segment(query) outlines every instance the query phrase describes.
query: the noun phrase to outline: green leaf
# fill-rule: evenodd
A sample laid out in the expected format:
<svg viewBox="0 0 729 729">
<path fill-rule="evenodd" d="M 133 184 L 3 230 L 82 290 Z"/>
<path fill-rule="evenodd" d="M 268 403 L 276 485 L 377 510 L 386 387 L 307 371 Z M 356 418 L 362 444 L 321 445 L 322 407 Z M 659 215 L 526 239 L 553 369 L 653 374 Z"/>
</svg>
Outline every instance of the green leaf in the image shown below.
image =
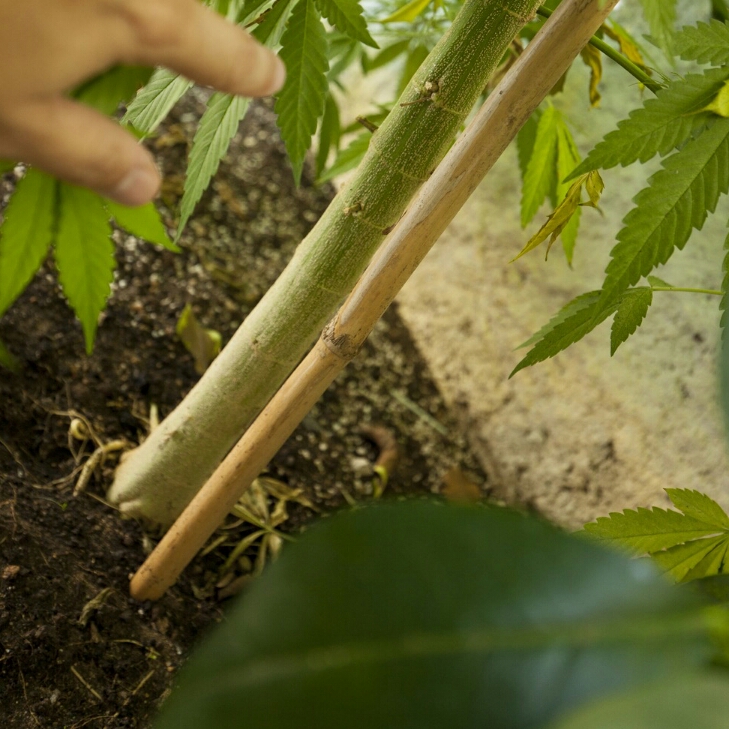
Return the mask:
<svg viewBox="0 0 729 729">
<path fill-rule="evenodd" d="M 719 504 L 705 494 L 695 490 L 668 488 L 666 492 L 673 504 L 685 515 L 713 525 L 722 530 L 729 530 L 729 517 Z"/>
<path fill-rule="evenodd" d="M 138 90 L 147 83 L 152 75 L 152 69 L 138 66 L 116 66 L 85 84 L 74 93 L 74 98 L 108 115 L 113 114 L 121 104 L 134 97 Z"/>
<path fill-rule="evenodd" d="M 529 118 L 517 134 L 516 141 L 519 165 L 521 177 L 523 182 L 529 162 L 533 152 L 535 144 L 539 120 L 541 116 L 541 112 L 537 109 Z"/>
<path fill-rule="evenodd" d="M 56 215 L 56 197 L 57 183 L 53 178 L 32 167 L 18 183 L 4 212 L 4 221 L 0 230 L 0 316 L 6 311 L 24 289 L 40 267 L 52 242 Z"/>
<path fill-rule="evenodd" d="M 192 85 L 192 81 L 164 68 L 160 68 L 155 70 L 147 85 L 142 88 L 130 104 L 121 122 L 128 123 L 141 132 L 148 134 L 154 131 L 164 119 L 172 108 Z"/>
<path fill-rule="evenodd" d="M 672 48 L 673 38 L 676 20 L 676 0 L 640 0 L 643 10 L 644 15 L 648 23 L 652 37 L 658 46 L 670 57 L 672 53 Z"/>
<path fill-rule="evenodd" d="M 648 275 L 646 278 L 651 287 L 656 288 L 656 287 L 669 288 L 675 288 L 663 279 L 653 275 Z"/>
<path fill-rule="evenodd" d="M 701 22 L 694 26 L 686 26 L 674 35 L 674 52 L 683 59 L 712 64 L 716 66 L 723 65 L 729 62 L 729 26 L 716 20 L 711 20 L 709 24 Z"/>
<path fill-rule="evenodd" d="M 613 512 L 607 517 L 599 517 L 596 521 L 585 525 L 584 530 L 588 535 L 606 544 L 627 548 L 637 554 L 652 553 L 675 546 L 694 539 L 715 535 L 718 530 L 715 526 L 672 510 L 667 510 L 656 507 L 649 509 L 640 507 L 636 510 L 627 509 L 622 512 Z"/>
<path fill-rule="evenodd" d="M 181 251 L 170 239 L 154 203 L 149 203 L 145 205 L 136 207 L 128 207 L 104 198 L 104 204 L 112 218 L 114 218 L 118 226 L 137 237 L 175 252 Z"/>
<path fill-rule="evenodd" d="M 279 45 L 292 9 L 299 0 L 276 0 L 262 22 L 252 31 L 252 35 L 260 42 L 270 48 L 274 49 Z"/>
<path fill-rule="evenodd" d="M 370 132 L 365 131 L 358 136 L 344 149 L 338 155 L 333 165 L 320 176 L 317 182 L 322 183 L 333 179 L 339 175 L 357 167 L 366 154 L 372 136 Z"/>
<path fill-rule="evenodd" d="M 114 249 L 111 239 L 111 228 L 102 198 L 88 190 L 60 182 L 59 216 L 55 247 L 55 255 L 60 281 L 66 296 L 82 324 L 88 354 L 92 351 L 99 315 L 103 309 L 109 294 L 115 266 Z"/>
<path fill-rule="evenodd" d="M 583 702 L 702 665 L 709 655 L 706 634 L 718 619 L 715 607 L 706 607 L 691 591 L 679 590 L 652 573 L 648 564 L 629 560 L 563 533 L 544 523 L 505 510 L 413 502 L 360 509 L 324 520 L 283 551 L 277 562 L 260 578 L 182 670 L 177 690 L 163 708 L 155 729 L 239 729 L 242 725 L 267 729 L 308 725 L 323 729 L 390 729 L 441 728 L 535 729 Z"/>
<path fill-rule="evenodd" d="M 633 334 L 643 321 L 652 302 L 653 291 L 651 287 L 640 287 L 626 291 L 620 299 L 611 330 L 611 356 L 615 354 L 617 348 Z"/>
<path fill-rule="evenodd" d="M 326 33 L 315 6 L 313 0 L 301 0 L 294 8 L 282 39 L 281 57 L 287 68 L 286 82 L 278 97 L 275 110 L 278 115 L 278 123 L 293 169 L 296 182 L 300 181 L 304 159 L 319 119 L 323 112 L 328 86 L 326 75 L 328 69 Z"/>
<path fill-rule="evenodd" d="M 696 674 L 681 674 L 643 688 L 611 696 L 580 708 L 554 725 L 550 725 L 550 729 L 648 729 L 725 729 L 729 712 L 729 682 L 725 673 L 718 671 Z"/>
<path fill-rule="evenodd" d="M 183 197 L 180 204 L 180 217 L 176 240 L 178 240 L 185 226 L 227 151 L 230 141 L 237 131 L 250 103 L 250 99 L 217 92 L 211 96 L 194 137 L 188 163 L 187 174 L 185 181 Z"/>
<path fill-rule="evenodd" d="M 395 22 L 403 22 L 410 23 L 416 19 L 434 0 L 411 0 L 390 15 L 379 21 L 384 24 Z"/>
<path fill-rule="evenodd" d="M 7 348 L 1 340 L 0 343 L 0 366 L 15 374 L 21 371 L 21 365 L 19 361 Z"/>
<path fill-rule="evenodd" d="M 241 5 L 235 22 L 245 28 L 246 25 L 259 18 L 264 11 L 265 13 L 265 6 L 272 6 L 271 0 L 245 0 Z"/>
<path fill-rule="evenodd" d="M 642 108 L 634 110 L 589 153 L 587 157 L 572 173 L 570 179 L 594 169 L 608 169 L 618 165 L 627 166 L 637 161 L 646 162 L 657 154 L 663 156 L 682 145 L 704 126 L 710 118 L 708 114 L 696 114 L 716 96 L 729 76 L 729 68 L 709 69 L 703 75 L 693 74 L 671 82 L 666 88 L 658 92 L 656 98 L 647 99 Z"/>
<path fill-rule="evenodd" d="M 363 67 L 366 72 L 370 72 L 388 64 L 403 54 L 408 50 L 410 44 L 410 40 L 403 40 L 390 45 L 384 48 L 371 59 L 365 55 L 363 58 Z"/>
<path fill-rule="evenodd" d="M 558 123 L 557 148 L 557 198 L 560 202 L 566 199 L 572 185 L 564 181 L 580 161 L 580 156 L 572 135 L 564 120 L 560 117 Z M 578 206 L 560 233 L 567 262 L 571 267 L 581 216 L 582 209 Z"/>
<path fill-rule="evenodd" d="M 329 94 L 325 102 L 324 111 L 319 132 L 319 143 L 316 158 L 316 176 L 318 180 L 326 166 L 327 160 L 332 147 L 337 151 L 341 134 L 339 109 L 333 96 Z"/>
<path fill-rule="evenodd" d="M 714 211 L 720 194 L 726 193 L 729 188 L 729 119 L 717 119 L 716 123 L 676 153 L 664 160 L 662 168 L 649 179 L 649 185 L 634 198 L 636 205 L 623 220 L 624 226 L 617 236 L 618 242 L 611 252 L 611 260 L 607 267 L 599 308 L 614 302 L 620 294 L 659 264 L 665 263 L 676 248 L 683 249 L 693 229 L 701 229 L 709 213 Z"/>
<path fill-rule="evenodd" d="M 379 47 L 369 33 L 359 0 L 315 0 L 320 13 L 328 20 L 330 24 L 349 37 L 374 48 Z"/>
<path fill-rule="evenodd" d="M 529 352 L 518 364 L 511 373 L 510 378 L 522 369 L 552 357 L 581 339 L 614 312 L 616 307 L 598 310 L 599 292 L 590 292 L 579 297 L 565 306 L 555 317 L 536 334 L 541 337 Z"/>
<path fill-rule="evenodd" d="M 422 64 L 429 54 L 428 48 L 422 44 L 418 44 L 411 49 L 408 54 L 399 81 L 397 94 L 398 98 L 403 92 L 416 72 Z"/>
<path fill-rule="evenodd" d="M 727 534 L 718 536 L 698 539 L 677 545 L 668 549 L 654 553 L 651 556 L 655 563 L 673 577 L 678 582 L 684 581 L 709 554 L 726 542 Z"/>
<path fill-rule="evenodd" d="M 183 310 L 176 324 L 176 333 L 188 351 L 193 355 L 195 370 L 198 374 L 202 375 L 221 350 L 222 338 L 219 332 L 213 329 L 208 329 L 202 326 L 195 316 L 190 304 L 188 303 Z"/>
<path fill-rule="evenodd" d="M 559 113 L 550 105 L 542 114 L 539 120 L 533 150 L 524 177 L 521 205 L 521 222 L 523 228 L 531 221 L 549 193 L 551 187 L 556 184 L 556 167 L 558 136 L 558 125 Z"/>
</svg>

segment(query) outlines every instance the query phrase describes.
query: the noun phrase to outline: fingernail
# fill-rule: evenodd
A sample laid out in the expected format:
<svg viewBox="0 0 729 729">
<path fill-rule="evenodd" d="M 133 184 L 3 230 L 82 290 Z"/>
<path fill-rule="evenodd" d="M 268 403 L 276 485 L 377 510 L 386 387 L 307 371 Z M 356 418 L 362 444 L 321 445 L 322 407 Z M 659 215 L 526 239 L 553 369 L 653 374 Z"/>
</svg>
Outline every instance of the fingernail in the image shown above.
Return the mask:
<svg viewBox="0 0 729 729">
<path fill-rule="evenodd" d="M 110 197 L 122 204 L 131 207 L 143 205 L 151 201 L 157 193 L 160 185 L 159 175 L 148 168 L 135 168 L 126 175 L 110 193 Z"/>
<path fill-rule="evenodd" d="M 266 95 L 272 94 L 278 91 L 283 87 L 286 77 L 286 70 L 285 65 L 278 56 L 274 56 L 275 62 L 275 67 L 271 79 L 271 85 Z"/>
</svg>

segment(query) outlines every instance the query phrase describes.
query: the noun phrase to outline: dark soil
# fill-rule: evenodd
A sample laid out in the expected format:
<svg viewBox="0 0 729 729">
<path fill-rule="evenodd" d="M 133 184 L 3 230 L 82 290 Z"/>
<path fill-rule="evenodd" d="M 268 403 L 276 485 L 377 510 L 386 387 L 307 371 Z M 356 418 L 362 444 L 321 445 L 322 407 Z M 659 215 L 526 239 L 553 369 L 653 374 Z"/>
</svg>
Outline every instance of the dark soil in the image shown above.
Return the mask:
<svg viewBox="0 0 729 729">
<path fill-rule="evenodd" d="M 117 231 L 118 271 L 110 303 L 101 323 L 93 356 L 85 357 L 80 326 L 62 298 L 50 261 L 0 323 L 0 337 L 24 365 L 19 375 L 0 370 L 0 709 L 4 729 L 146 727 L 195 641 L 224 614 L 224 598 L 253 579 L 284 542 L 269 529 L 295 535 L 318 515 L 370 498 L 379 478 L 372 472 L 379 448 L 359 427 L 376 424 L 399 442 L 399 457 L 384 495 L 438 493 L 449 470 L 449 488 L 467 492 L 484 488 L 485 479 L 442 401 L 396 309 L 388 313 L 357 360 L 343 374 L 276 457 L 247 507 L 270 531 L 224 565 L 236 544 L 257 529 L 247 519 L 231 519 L 216 548 L 197 560 L 160 602 L 140 604 L 127 597 L 128 581 L 152 543 L 140 524 L 123 520 L 102 500 L 115 463 L 113 455 L 94 473 L 84 494 L 71 495 L 81 468 L 97 445 L 71 436 L 72 426 L 90 426 L 98 444 L 121 438 L 134 445 L 148 433 L 150 408 L 156 407 L 163 418 L 197 379 L 192 359 L 175 334 L 176 321 L 188 301 L 203 324 L 220 332 L 225 342 L 284 266 L 296 245 L 326 207 L 333 190 L 314 187 L 307 177 L 295 190 L 270 108 L 257 104 L 245 120 L 211 190 L 205 196 L 182 241 L 183 253 L 177 256 Z M 180 104 L 162 134 L 152 142 L 166 175 L 162 209 L 169 221 L 181 190 L 180 173 L 202 104 L 198 96 Z M 5 201 L 13 185 L 12 174 L 2 182 Z"/>
</svg>

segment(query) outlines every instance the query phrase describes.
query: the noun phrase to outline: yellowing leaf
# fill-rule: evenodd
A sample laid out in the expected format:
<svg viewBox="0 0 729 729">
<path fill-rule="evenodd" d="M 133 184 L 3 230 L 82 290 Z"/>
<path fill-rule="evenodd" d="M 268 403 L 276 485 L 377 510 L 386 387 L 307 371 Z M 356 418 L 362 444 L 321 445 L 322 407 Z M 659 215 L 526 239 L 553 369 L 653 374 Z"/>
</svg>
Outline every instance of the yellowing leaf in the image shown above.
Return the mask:
<svg viewBox="0 0 729 729">
<path fill-rule="evenodd" d="M 630 34 L 621 26 L 613 21 L 611 26 L 603 25 L 601 29 L 609 38 L 618 43 L 620 52 L 649 75 L 652 75 L 652 70 L 646 64 L 637 44 Z"/>
<path fill-rule="evenodd" d="M 598 209 L 598 203 L 604 188 L 604 183 L 600 175 L 596 169 L 587 174 L 587 178 L 585 182 L 585 189 L 589 198 L 589 203 L 585 203 L 583 204 Z"/>
<path fill-rule="evenodd" d="M 598 107 L 602 96 L 597 88 L 602 78 L 602 62 L 601 53 L 593 46 L 589 44 L 583 48 L 580 55 L 583 61 L 590 69 L 589 98 L 591 107 Z"/>
<path fill-rule="evenodd" d="M 432 0 L 412 0 L 389 16 L 380 21 L 381 23 L 400 22 L 411 22 L 417 18 L 428 6 Z"/>
<path fill-rule="evenodd" d="M 725 81 L 717 94 L 710 103 L 695 113 L 699 113 L 703 111 L 707 111 L 712 112 L 720 116 L 725 118 L 729 117 L 729 81 Z"/>
<path fill-rule="evenodd" d="M 176 331 L 185 347 L 193 356 L 195 363 L 195 369 L 198 374 L 202 374 L 221 350 L 221 334 L 214 330 L 204 328 L 195 317 L 190 304 L 187 304 L 179 318 L 176 327 Z"/>
</svg>

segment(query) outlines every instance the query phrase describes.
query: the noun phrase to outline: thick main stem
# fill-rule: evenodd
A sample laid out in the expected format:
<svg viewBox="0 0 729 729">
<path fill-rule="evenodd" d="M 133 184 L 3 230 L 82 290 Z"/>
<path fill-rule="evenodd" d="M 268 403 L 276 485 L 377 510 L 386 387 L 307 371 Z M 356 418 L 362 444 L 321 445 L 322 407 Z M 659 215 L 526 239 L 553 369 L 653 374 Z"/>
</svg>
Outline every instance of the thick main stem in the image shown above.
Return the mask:
<svg viewBox="0 0 729 729">
<path fill-rule="evenodd" d="M 533 16 L 541 0 L 467 0 L 456 19 L 415 75 L 391 114 L 374 134 L 368 152 L 349 185 L 340 192 L 298 250 L 289 265 L 186 398 L 140 446 L 123 459 L 107 497 L 124 512 L 164 523 L 170 523 L 192 498 L 245 429 L 285 380 L 354 284 L 388 231 L 397 223 L 415 192 L 437 167 L 515 34 Z"/>
<path fill-rule="evenodd" d="M 420 193 L 310 353 L 281 388 L 179 518 L 134 577 L 131 584 L 132 595 L 139 600 L 159 598 L 174 581 L 246 489 L 345 365 L 352 359 L 385 309 L 486 173 L 612 9 L 618 0 L 608 0 L 602 8 L 599 0 L 564 0 L 552 20 L 542 29 L 495 90 Z"/>
</svg>

